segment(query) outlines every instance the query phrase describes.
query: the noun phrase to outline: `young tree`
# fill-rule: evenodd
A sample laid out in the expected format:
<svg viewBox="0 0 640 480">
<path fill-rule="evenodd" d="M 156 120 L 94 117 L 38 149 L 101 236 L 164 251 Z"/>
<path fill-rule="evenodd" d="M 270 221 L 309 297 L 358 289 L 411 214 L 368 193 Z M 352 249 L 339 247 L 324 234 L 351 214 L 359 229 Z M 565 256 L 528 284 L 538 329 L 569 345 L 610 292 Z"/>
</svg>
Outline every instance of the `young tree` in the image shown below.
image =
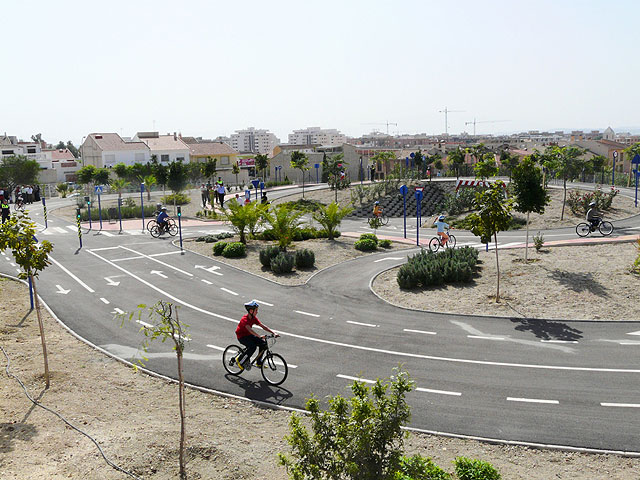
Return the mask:
<svg viewBox="0 0 640 480">
<path fill-rule="evenodd" d="M 95 184 L 100 185 L 105 185 L 109 183 L 109 177 L 110 173 L 108 169 L 106 168 L 95 169 L 94 180 Z"/>
<path fill-rule="evenodd" d="M 120 199 L 122 195 L 123 190 L 130 186 L 130 182 L 122 178 L 119 178 L 111 180 L 110 185 L 111 188 L 118 193 L 118 198 Z"/>
<path fill-rule="evenodd" d="M 142 347 L 145 352 L 154 340 L 160 339 L 163 343 L 167 340 L 171 340 L 174 345 L 173 349 L 176 353 L 178 373 L 179 397 L 179 412 L 181 424 L 180 435 L 179 460 L 180 478 L 186 480 L 185 457 L 184 459 L 186 428 L 185 421 L 186 416 L 184 378 L 183 373 L 183 356 L 185 343 L 189 338 L 187 331 L 188 326 L 179 320 L 178 307 L 169 302 L 160 301 L 147 309 L 146 305 L 138 305 L 137 319 L 140 320 L 144 311 L 148 311 L 148 319 L 152 322 L 151 326 L 144 326 L 140 329 L 146 338 L 142 343 Z M 132 320 L 136 312 L 119 314 L 123 324 L 126 315 Z"/>
<path fill-rule="evenodd" d="M 60 183 L 56 185 L 56 191 L 60 194 L 61 198 L 66 198 L 69 190 L 69 185 L 66 183 Z"/>
<path fill-rule="evenodd" d="M 78 170 L 77 175 L 77 182 L 82 185 L 85 185 L 85 190 L 88 194 L 91 190 L 90 187 L 95 181 L 95 176 L 98 169 L 93 165 L 86 165 Z"/>
<path fill-rule="evenodd" d="M 266 169 L 268 168 L 269 164 L 269 159 L 267 155 L 265 154 L 257 154 L 255 157 L 255 166 L 256 170 L 261 170 L 263 179 L 265 178 L 266 174 Z"/>
<path fill-rule="evenodd" d="M 377 170 L 381 165 L 385 165 L 389 162 L 396 159 L 396 153 L 389 151 L 380 151 L 371 157 L 371 159 Z"/>
<path fill-rule="evenodd" d="M 295 234 L 299 230 L 301 223 L 300 219 L 306 212 L 293 210 L 285 205 L 277 205 L 269 211 L 263 211 L 263 218 L 270 227 L 277 240 L 281 251 L 286 251 L 286 249 L 293 241 Z"/>
<path fill-rule="evenodd" d="M 295 169 L 299 169 L 302 174 L 302 198 L 304 198 L 304 172 L 309 170 L 308 163 L 309 161 L 307 155 L 299 151 L 292 151 L 291 154 L 290 166 Z"/>
<path fill-rule="evenodd" d="M 128 173 L 127 166 L 123 163 L 117 163 L 112 169 L 115 173 L 118 178 L 123 179 L 127 179 L 128 177 Z"/>
<path fill-rule="evenodd" d="M 157 184 L 161 185 L 163 189 L 163 196 L 166 195 L 166 186 L 168 182 L 169 171 L 169 167 L 165 165 L 159 163 L 155 163 L 152 168 L 153 174 L 156 179 Z"/>
<path fill-rule="evenodd" d="M 52 244 L 45 240 L 39 244 L 35 236 L 36 226 L 25 213 L 13 216 L 0 226 L 0 251 L 7 249 L 11 250 L 16 263 L 23 269 L 18 278 L 30 280 L 32 287 L 43 352 L 45 382 L 47 390 L 50 385 L 47 350 L 43 322 L 41 316 L 39 300 L 35 281 L 41 271 L 50 264 L 48 257 L 53 248 Z"/>
<path fill-rule="evenodd" d="M 335 196 L 334 201 L 337 202 L 337 196 L 338 190 L 348 187 L 349 183 L 348 181 L 341 181 L 340 177 L 343 169 L 348 163 L 343 161 L 345 154 L 341 153 L 328 157 L 324 156 L 322 163 L 323 177 L 326 172 L 327 177 L 327 181 L 331 189 L 335 190 Z"/>
<path fill-rule="evenodd" d="M 460 175 L 460 170 L 465 161 L 466 155 L 466 151 L 458 147 L 456 149 L 448 154 L 448 162 L 449 166 L 455 170 L 456 174 L 456 178 L 458 179 Z"/>
<path fill-rule="evenodd" d="M 550 200 L 549 195 L 542 184 L 542 172 L 533 159 L 529 156 L 513 169 L 513 179 L 511 184 L 513 189 L 515 204 L 515 210 L 527 214 L 526 228 L 525 261 L 528 260 L 529 219 L 531 211 L 542 215 Z"/>
<path fill-rule="evenodd" d="M 414 164 L 418 172 L 422 172 L 422 173 L 426 172 L 426 167 L 427 167 L 425 155 L 422 152 L 420 148 L 418 151 L 412 153 L 414 154 L 413 159 Z"/>
<path fill-rule="evenodd" d="M 480 178 L 482 180 L 497 175 L 498 171 L 498 168 L 495 161 L 494 155 L 490 153 L 483 155 L 476 163 L 473 168 L 476 176 L 476 178 Z"/>
<path fill-rule="evenodd" d="M 434 167 L 439 171 L 442 171 L 444 167 L 444 165 L 441 159 L 439 158 L 437 159 L 436 159 L 434 163 Z"/>
<path fill-rule="evenodd" d="M 513 170 L 516 168 L 520 161 L 518 154 L 513 154 L 507 150 L 502 150 L 500 153 L 500 163 L 508 170 L 509 174 L 509 182 L 511 182 L 512 174 Z"/>
<path fill-rule="evenodd" d="M 17 156 L 11 156 L 3 157 L 0 161 L 0 183 L 7 191 L 11 192 L 15 190 L 16 186 L 21 185 L 31 185 L 37 183 L 38 176 L 40 171 L 40 167 L 37 161 L 31 160 L 24 156 L 19 155 Z"/>
<path fill-rule="evenodd" d="M 215 175 L 217 170 L 217 160 L 207 156 L 207 161 L 203 164 L 202 169 L 202 173 L 205 178 L 210 182 Z"/>
<path fill-rule="evenodd" d="M 78 150 L 73 143 L 69 140 L 66 145 L 66 148 L 72 153 L 75 158 L 78 158 L 79 154 L 79 152 Z"/>
<path fill-rule="evenodd" d="M 242 243 L 247 243 L 246 237 L 247 233 L 254 234 L 257 227 L 260 223 L 267 209 L 267 205 L 263 205 L 259 203 L 255 202 L 250 203 L 244 206 L 240 205 L 237 202 L 231 201 L 226 205 L 228 209 L 223 211 L 224 216 L 238 234 Z"/>
<path fill-rule="evenodd" d="M 342 219 L 349 215 L 353 210 L 353 208 L 346 206 L 341 208 L 339 204 L 335 202 L 333 202 L 327 206 L 320 205 L 319 209 L 313 212 L 312 213 L 312 218 L 320 224 L 324 228 L 327 233 L 329 240 L 333 240 L 338 232 L 337 228 L 341 223 Z"/>
<path fill-rule="evenodd" d="M 405 371 L 400 370 L 388 381 L 377 380 L 370 388 L 364 382 L 354 381 L 351 387 L 353 396 L 350 400 L 338 395 L 328 398 L 329 409 L 323 411 L 319 400 L 313 397 L 307 400 L 306 408 L 311 418 L 309 431 L 299 415 L 293 413 L 290 420 L 290 435 L 285 438 L 293 449 L 289 455 L 279 454 L 280 465 L 285 466 L 291 478 L 297 480 L 307 479 L 324 480 L 344 479 L 355 480 L 375 480 L 401 478 L 395 475 L 401 468 L 404 441 L 405 435 L 400 428 L 410 420 L 410 408 L 406 401 L 406 396 L 413 388 L 413 383 Z"/>
<path fill-rule="evenodd" d="M 145 189 L 147 193 L 147 197 L 148 201 L 151 201 L 151 191 L 152 187 L 156 185 L 157 183 L 156 177 L 153 175 L 145 175 L 142 180 L 145 185 Z"/>
<path fill-rule="evenodd" d="M 233 164 L 232 168 L 232 172 L 235 176 L 236 180 L 236 188 L 238 185 L 238 174 L 240 173 L 240 169 L 238 164 L 237 162 Z"/>
<path fill-rule="evenodd" d="M 433 154 L 425 156 L 425 175 L 431 164 L 434 164 L 435 168 L 438 168 L 436 164 L 438 161 L 442 167 L 441 156 L 439 152 L 436 152 Z M 431 181 L 432 175 L 429 176 L 429 177 Z"/>
<path fill-rule="evenodd" d="M 497 285 L 496 302 L 500 302 L 500 275 L 498 255 L 497 233 L 507 229 L 511 220 L 512 200 L 505 197 L 505 184 L 501 181 L 496 181 L 485 190 L 477 192 L 475 202 L 476 211 L 467 217 L 472 226 L 471 231 L 473 234 L 480 237 L 482 243 L 490 243 L 492 236 L 494 239 L 497 275 Z"/>
<path fill-rule="evenodd" d="M 168 167 L 167 184 L 171 190 L 175 193 L 179 193 L 183 191 L 186 187 L 188 180 L 188 170 L 187 165 L 180 161 L 172 161 Z"/>
<path fill-rule="evenodd" d="M 630 161 L 634 160 L 633 159 L 636 155 L 640 155 L 640 142 L 634 144 L 623 150 L 623 153 L 625 153 Z M 629 187 L 632 173 L 630 170 L 629 177 L 629 181 L 627 187 L 628 185 Z M 636 168 L 638 168 L 638 165 L 636 165 Z"/>
<path fill-rule="evenodd" d="M 577 147 L 571 146 L 551 146 L 545 150 L 543 163 L 546 167 L 555 172 L 556 178 L 561 178 L 563 182 L 563 201 L 561 213 L 561 221 L 564 215 L 566 201 L 567 187 L 567 181 L 575 177 L 581 172 L 585 161 L 581 158 L 585 151 Z"/>
<path fill-rule="evenodd" d="M 587 161 L 587 167 L 588 171 L 594 175 L 594 183 L 596 183 L 596 177 L 598 173 L 602 173 L 604 176 L 604 168 L 607 162 L 607 158 L 602 155 L 595 155 Z"/>
</svg>

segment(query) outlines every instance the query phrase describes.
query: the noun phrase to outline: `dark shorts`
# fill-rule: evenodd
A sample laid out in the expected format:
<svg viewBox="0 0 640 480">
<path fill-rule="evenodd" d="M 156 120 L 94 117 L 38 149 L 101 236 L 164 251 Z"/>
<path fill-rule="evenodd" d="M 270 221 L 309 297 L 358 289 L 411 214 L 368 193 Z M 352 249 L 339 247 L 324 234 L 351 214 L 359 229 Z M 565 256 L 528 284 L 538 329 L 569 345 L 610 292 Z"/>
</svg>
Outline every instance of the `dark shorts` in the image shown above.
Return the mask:
<svg viewBox="0 0 640 480">
<path fill-rule="evenodd" d="M 248 335 L 237 339 L 241 344 L 246 347 L 247 356 L 251 357 L 257 348 L 265 349 L 267 346 L 266 341 L 253 335 Z"/>
</svg>

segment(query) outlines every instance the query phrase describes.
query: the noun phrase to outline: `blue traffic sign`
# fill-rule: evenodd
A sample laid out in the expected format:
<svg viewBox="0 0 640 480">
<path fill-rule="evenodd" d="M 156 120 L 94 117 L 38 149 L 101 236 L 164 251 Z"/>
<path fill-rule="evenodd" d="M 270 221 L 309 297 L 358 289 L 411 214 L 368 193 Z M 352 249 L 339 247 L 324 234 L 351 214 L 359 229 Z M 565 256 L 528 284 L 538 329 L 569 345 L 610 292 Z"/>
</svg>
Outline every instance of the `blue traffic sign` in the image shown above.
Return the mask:
<svg viewBox="0 0 640 480">
<path fill-rule="evenodd" d="M 638 154 L 636 154 L 633 158 L 631 162 L 633 164 L 640 164 L 640 155 Z"/>
<path fill-rule="evenodd" d="M 254 187 L 254 188 L 258 188 L 259 184 L 260 184 L 260 180 L 259 179 L 255 179 L 251 181 L 251 182 Z"/>
<path fill-rule="evenodd" d="M 251 193 L 250 190 L 245 190 L 245 195 L 246 199 L 249 199 L 250 200 Z"/>
<path fill-rule="evenodd" d="M 259 186 L 261 190 L 265 188 L 265 184 L 262 180 L 259 185 Z"/>
<path fill-rule="evenodd" d="M 102 194 L 103 192 L 103 186 L 100 185 L 96 185 L 94 188 L 95 193 L 98 194 Z"/>
<path fill-rule="evenodd" d="M 399 187 L 399 189 L 400 193 L 404 196 L 405 195 L 408 193 L 408 187 L 405 185 L 403 185 Z"/>
<path fill-rule="evenodd" d="M 415 193 L 415 197 L 418 202 L 422 202 L 421 201 L 423 197 L 423 191 L 421 190 L 416 190 Z"/>
<path fill-rule="evenodd" d="M 315 167 L 316 169 L 320 168 L 320 164 L 319 163 L 315 163 L 314 165 L 314 169 Z"/>
</svg>

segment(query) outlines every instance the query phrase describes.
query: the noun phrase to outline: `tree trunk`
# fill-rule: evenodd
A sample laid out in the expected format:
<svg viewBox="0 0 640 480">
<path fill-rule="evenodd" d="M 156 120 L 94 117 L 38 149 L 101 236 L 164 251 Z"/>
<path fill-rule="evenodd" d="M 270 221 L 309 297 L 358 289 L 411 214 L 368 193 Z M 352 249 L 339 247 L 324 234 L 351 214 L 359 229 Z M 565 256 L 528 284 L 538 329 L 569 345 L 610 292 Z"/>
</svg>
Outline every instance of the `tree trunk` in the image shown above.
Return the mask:
<svg viewBox="0 0 640 480">
<path fill-rule="evenodd" d="M 304 189 L 305 181 L 304 176 L 304 172 L 302 169 L 302 197 L 304 200 Z"/>
<path fill-rule="evenodd" d="M 527 262 L 528 258 L 528 248 L 529 228 L 529 220 L 530 212 L 527 212 L 526 229 L 526 234 L 525 253 L 525 262 Z"/>
<path fill-rule="evenodd" d="M 561 213 L 561 220 L 563 220 L 564 212 L 565 208 L 566 196 L 566 178 L 564 178 L 563 181 L 563 201 Z"/>
<path fill-rule="evenodd" d="M 179 347 L 176 341 L 176 349 L 178 365 L 179 389 L 179 404 L 181 425 L 179 455 L 180 477 L 182 479 L 186 479 L 186 474 L 184 457 L 185 443 L 185 396 L 184 389 L 183 366 L 183 352 L 181 347 Z M 176 310 L 176 322 L 179 325 L 178 315 Z"/>
<path fill-rule="evenodd" d="M 494 233 L 495 254 L 496 258 L 497 280 L 497 288 L 496 299 L 496 303 L 500 303 L 500 273 L 498 257 L 497 233 Z"/>
<path fill-rule="evenodd" d="M 45 375 L 46 389 L 48 389 L 50 385 L 49 371 L 48 364 L 48 359 L 44 329 L 40 311 L 40 306 L 36 286 L 35 279 L 31 274 L 30 276 L 31 283 L 33 290 L 34 300 L 36 308 L 36 312 L 40 333 L 43 352 L 44 365 Z"/>
</svg>

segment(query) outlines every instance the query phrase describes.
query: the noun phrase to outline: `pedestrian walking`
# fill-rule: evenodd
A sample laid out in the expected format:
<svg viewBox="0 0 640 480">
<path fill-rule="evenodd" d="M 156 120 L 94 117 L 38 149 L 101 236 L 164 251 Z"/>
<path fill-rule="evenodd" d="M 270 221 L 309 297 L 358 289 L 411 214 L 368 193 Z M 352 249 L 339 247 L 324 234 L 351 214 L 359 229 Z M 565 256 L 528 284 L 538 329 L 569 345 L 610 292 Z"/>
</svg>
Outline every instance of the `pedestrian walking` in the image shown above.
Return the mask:
<svg viewBox="0 0 640 480">
<path fill-rule="evenodd" d="M 201 193 L 201 197 L 203 208 L 206 208 L 208 199 L 208 192 L 206 187 L 205 184 L 201 184 L 201 188 L 200 189 Z"/>
<path fill-rule="evenodd" d="M 224 205 L 225 189 L 225 188 L 222 182 L 220 182 L 217 188 L 218 198 L 221 209 Z"/>
<path fill-rule="evenodd" d="M 2 220 L 2 224 L 4 224 L 9 219 L 10 215 L 10 209 L 9 204 L 6 198 L 3 198 L 0 205 L 1 211 Z"/>
</svg>

